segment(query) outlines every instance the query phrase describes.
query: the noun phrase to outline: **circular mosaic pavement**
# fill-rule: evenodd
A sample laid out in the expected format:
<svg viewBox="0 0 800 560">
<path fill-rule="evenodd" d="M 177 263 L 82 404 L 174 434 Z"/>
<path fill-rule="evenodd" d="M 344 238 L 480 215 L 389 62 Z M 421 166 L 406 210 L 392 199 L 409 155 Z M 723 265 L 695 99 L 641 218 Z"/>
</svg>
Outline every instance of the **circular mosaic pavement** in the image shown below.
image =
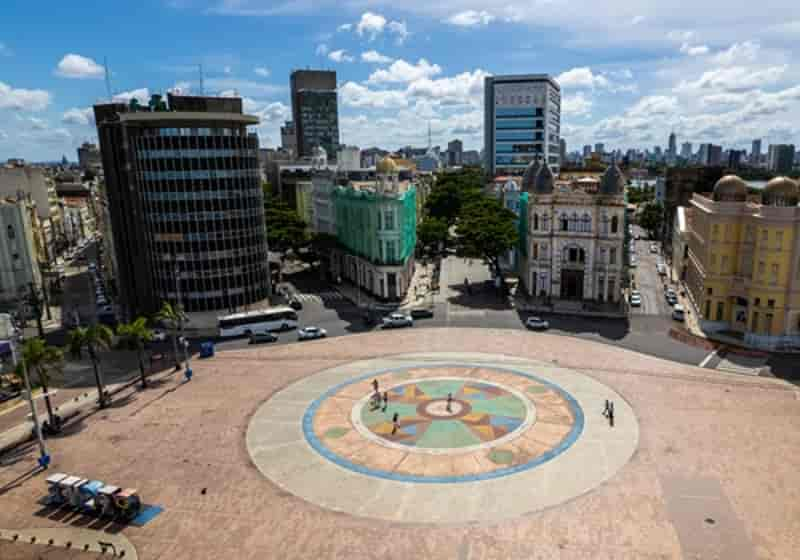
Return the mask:
<svg viewBox="0 0 800 560">
<path fill-rule="evenodd" d="M 402 521 L 466 521 L 507 518 L 560 503 L 590 490 L 621 468 L 636 448 L 639 429 L 631 408 L 613 390 L 579 373 L 534 363 L 476 355 L 472 361 L 399 359 L 360 362 L 318 373 L 274 395 L 255 413 L 247 434 L 248 448 L 256 466 L 278 485 L 316 504 L 353 514 Z M 602 414 L 605 399 L 615 400 L 616 425 L 612 429 Z M 390 507 L 379 497 L 385 494 L 394 504 Z"/>
</svg>

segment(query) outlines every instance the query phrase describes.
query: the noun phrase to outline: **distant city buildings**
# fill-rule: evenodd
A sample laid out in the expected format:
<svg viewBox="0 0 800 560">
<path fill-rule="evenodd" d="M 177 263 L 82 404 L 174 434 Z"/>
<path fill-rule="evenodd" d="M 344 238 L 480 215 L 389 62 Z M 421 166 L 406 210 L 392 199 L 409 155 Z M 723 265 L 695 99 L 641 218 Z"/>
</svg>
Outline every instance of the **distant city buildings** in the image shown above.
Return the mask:
<svg viewBox="0 0 800 560">
<path fill-rule="evenodd" d="M 681 147 L 681 151 L 680 156 L 687 161 L 691 159 L 693 154 L 692 149 L 692 142 L 684 142 Z"/>
<path fill-rule="evenodd" d="M 768 169 L 774 173 L 783 174 L 791 173 L 794 163 L 795 153 L 795 146 L 792 144 L 776 144 L 769 146 L 768 159 Z"/>
<path fill-rule="evenodd" d="M 119 293 L 123 318 L 155 313 L 165 301 L 181 305 L 186 312 L 226 310 L 259 302 L 270 294 L 263 195 L 258 164 L 258 137 L 247 130 L 259 122 L 259 118 L 243 114 L 241 98 L 186 97 L 169 94 L 166 102 L 155 94 L 147 107 L 141 107 L 135 99 L 128 104 L 116 103 L 94 105 L 94 111 L 106 180 L 105 195 L 111 223 L 117 269 L 113 282 Z"/>
<path fill-rule="evenodd" d="M 290 88 L 293 121 L 296 139 L 296 158 L 310 157 L 314 148 L 319 146 L 326 150 L 329 158 L 334 161 L 339 149 L 339 131 L 336 71 L 318 70 L 296 70 L 291 73 Z"/>
<path fill-rule="evenodd" d="M 761 158 L 762 143 L 761 139 L 754 139 L 752 142 L 750 160 L 751 165 L 756 166 L 760 164 Z"/>
<path fill-rule="evenodd" d="M 96 172 L 102 168 L 100 152 L 96 145 L 85 141 L 77 150 L 78 160 L 80 169 L 84 171 L 89 170 Z"/>
<path fill-rule="evenodd" d="M 280 128 L 281 142 L 281 149 L 292 157 L 297 157 L 298 153 L 297 144 L 297 138 L 294 121 L 285 121 L 284 125 Z"/>
<path fill-rule="evenodd" d="M 670 161 L 674 161 L 677 156 L 677 138 L 674 132 L 671 132 L 669 136 L 668 143 L 668 150 L 667 155 Z"/>
<path fill-rule="evenodd" d="M 356 170 L 361 168 L 361 151 L 358 147 L 342 145 L 339 150 L 336 160 L 338 164 L 339 169 L 346 171 Z"/>
<path fill-rule="evenodd" d="M 566 165 L 567 157 L 567 145 L 565 139 L 561 138 L 559 141 L 559 148 L 560 166 Z"/>
<path fill-rule="evenodd" d="M 448 142 L 447 153 L 447 159 L 448 157 L 447 165 L 451 167 L 461 166 L 463 163 L 463 144 L 461 140 L 456 139 Z"/>
<path fill-rule="evenodd" d="M 596 143 L 594 146 L 594 153 L 596 153 L 602 156 L 605 152 L 605 148 L 604 143 Z"/>
<path fill-rule="evenodd" d="M 561 97 L 560 86 L 553 78 L 545 74 L 489 76 L 484 81 L 485 111 L 484 142 L 487 171 L 490 175 L 522 173 L 532 161 L 540 160 L 548 165 L 556 176 L 559 171 L 559 144 L 561 121 Z"/>
</svg>

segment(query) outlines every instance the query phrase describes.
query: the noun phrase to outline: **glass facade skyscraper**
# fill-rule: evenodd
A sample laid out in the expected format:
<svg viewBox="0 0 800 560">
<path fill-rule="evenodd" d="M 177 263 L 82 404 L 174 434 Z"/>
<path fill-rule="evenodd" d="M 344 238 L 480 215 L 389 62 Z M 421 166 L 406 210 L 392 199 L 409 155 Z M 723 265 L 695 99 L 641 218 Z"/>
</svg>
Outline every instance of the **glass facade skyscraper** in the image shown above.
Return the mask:
<svg viewBox="0 0 800 560">
<path fill-rule="evenodd" d="M 561 98 L 560 87 L 554 79 L 544 74 L 533 75 L 494 76 L 485 78 L 485 154 L 487 169 L 491 175 L 509 174 L 521 175 L 530 162 L 537 159 L 548 164 L 556 176 L 560 169 L 560 120 Z"/>
<path fill-rule="evenodd" d="M 327 153 L 329 161 L 335 161 L 339 148 L 338 110 L 336 72 L 332 71 L 306 70 L 293 71 L 290 78 L 293 121 L 296 135 L 297 157 L 311 157 L 316 146 L 322 147 Z"/>
</svg>

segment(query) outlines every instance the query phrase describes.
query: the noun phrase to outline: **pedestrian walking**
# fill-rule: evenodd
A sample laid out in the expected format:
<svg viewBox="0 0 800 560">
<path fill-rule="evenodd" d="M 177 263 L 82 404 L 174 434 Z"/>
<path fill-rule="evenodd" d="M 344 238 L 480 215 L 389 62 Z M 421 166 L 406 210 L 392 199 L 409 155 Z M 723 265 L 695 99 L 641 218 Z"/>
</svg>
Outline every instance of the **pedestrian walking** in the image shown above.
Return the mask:
<svg viewBox="0 0 800 560">
<path fill-rule="evenodd" d="M 399 428 L 399 413 L 394 413 L 392 422 L 393 424 L 393 428 L 391 434 L 394 436 Z"/>
<path fill-rule="evenodd" d="M 614 427 L 614 404 L 611 400 L 609 409 L 608 416 L 610 427 Z"/>
<path fill-rule="evenodd" d="M 605 406 L 602 414 L 604 415 L 602 416 L 608 417 L 608 415 L 610 407 L 610 402 L 607 398 L 605 401 Z"/>
<path fill-rule="evenodd" d="M 451 407 L 452 401 L 452 393 L 448 393 L 446 406 L 446 410 L 448 413 L 452 412 L 452 405 Z"/>
<path fill-rule="evenodd" d="M 388 391 L 385 391 L 383 394 L 383 407 L 382 412 L 386 412 L 388 405 Z"/>
<path fill-rule="evenodd" d="M 373 392 L 378 392 L 379 390 L 379 383 L 377 379 L 374 379 L 372 383 L 373 388 Z"/>
</svg>

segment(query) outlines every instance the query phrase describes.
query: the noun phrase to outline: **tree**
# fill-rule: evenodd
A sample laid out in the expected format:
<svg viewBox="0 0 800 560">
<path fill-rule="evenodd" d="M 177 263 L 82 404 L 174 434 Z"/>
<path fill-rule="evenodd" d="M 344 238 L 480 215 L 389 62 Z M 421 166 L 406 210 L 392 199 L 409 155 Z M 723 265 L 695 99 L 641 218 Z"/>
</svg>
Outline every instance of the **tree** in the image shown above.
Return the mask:
<svg viewBox="0 0 800 560">
<path fill-rule="evenodd" d="M 480 201 L 471 203 L 463 208 L 456 227 L 457 243 L 457 251 L 460 256 L 468 258 L 480 258 L 486 261 L 495 272 L 499 278 L 503 278 L 500 263 L 500 257 L 516 246 L 519 237 L 516 222 L 516 216 L 511 210 L 504 208 L 500 202 L 493 198 L 484 198 Z"/>
<path fill-rule="evenodd" d="M 181 368 L 178 352 L 178 344 L 177 339 L 178 335 L 178 331 L 184 318 L 182 311 L 168 302 L 164 302 L 158 313 L 154 316 L 154 320 L 166 323 L 171 332 L 171 336 L 173 344 L 173 354 L 176 371 Z"/>
<path fill-rule="evenodd" d="M 120 324 L 117 328 L 117 333 L 120 338 L 120 347 L 127 349 L 136 351 L 138 359 L 141 379 L 141 384 L 143 389 L 147 387 L 143 354 L 146 343 L 152 340 L 153 336 L 153 332 L 147 327 L 147 318 L 140 317 L 130 323 Z"/>
<path fill-rule="evenodd" d="M 429 216 L 417 227 L 417 237 L 419 245 L 423 248 L 428 247 L 435 247 L 434 251 L 439 251 L 440 244 L 446 244 L 449 237 L 449 228 L 447 223 L 444 219 L 435 217 Z"/>
<path fill-rule="evenodd" d="M 482 198 L 482 176 L 478 173 L 468 171 L 464 172 L 442 175 L 428 196 L 425 206 L 428 217 L 442 218 L 450 227 L 455 224 L 462 207 Z"/>
<path fill-rule="evenodd" d="M 48 416 L 48 425 L 51 430 L 58 430 L 60 422 L 56 420 L 49 394 L 50 377 L 52 373 L 59 372 L 63 369 L 63 353 L 59 348 L 47 345 L 42 338 L 25 339 L 22 347 L 21 358 L 29 372 L 35 372 L 41 385 Z M 22 362 L 17 367 L 17 374 L 21 376 Z"/>
<path fill-rule="evenodd" d="M 662 226 L 664 218 L 664 209 L 660 202 L 648 202 L 643 208 L 639 216 L 639 225 L 648 231 L 650 237 L 657 238 Z"/>
<path fill-rule="evenodd" d="M 78 327 L 69 332 L 67 343 L 70 354 L 77 359 L 81 359 L 83 347 L 87 349 L 90 358 L 92 362 L 98 393 L 98 401 L 101 408 L 105 407 L 107 403 L 102 375 L 99 365 L 99 358 L 96 353 L 100 349 L 110 349 L 113 339 L 113 333 L 110 328 L 102 324 L 96 324 L 89 327 Z"/>
<path fill-rule="evenodd" d="M 298 214 L 295 209 L 291 208 L 285 201 L 276 196 L 265 198 L 265 215 L 267 227 L 267 237 L 269 249 L 280 254 L 281 271 L 286 254 L 290 250 L 296 250 L 305 245 L 308 241 L 306 233 L 307 224 Z"/>
</svg>

